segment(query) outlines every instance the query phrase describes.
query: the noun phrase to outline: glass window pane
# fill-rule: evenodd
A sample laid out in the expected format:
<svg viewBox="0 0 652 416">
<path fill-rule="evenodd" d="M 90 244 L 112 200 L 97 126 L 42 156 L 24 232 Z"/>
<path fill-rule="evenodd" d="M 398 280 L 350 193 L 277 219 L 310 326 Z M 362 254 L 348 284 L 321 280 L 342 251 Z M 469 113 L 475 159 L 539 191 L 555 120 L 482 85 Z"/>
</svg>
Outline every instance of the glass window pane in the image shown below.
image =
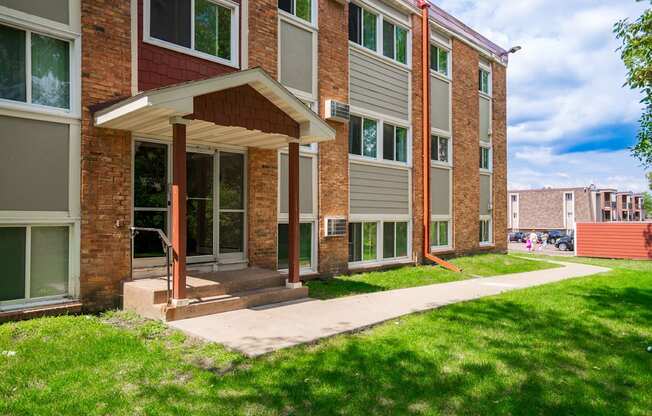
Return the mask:
<svg viewBox="0 0 652 416">
<path fill-rule="evenodd" d="M 220 209 L 244 209 L 244 155 L 239 153 L 220 152 L 219 175 Z"/>
<path fill-rule="evenodd" d="M 377 259 L 377 223 L 363 223 L 363 259 L 364 261 Z"/>
<path fill-rule="evenodd" d="M 447 246 L 449 244 L 448 241 L 448 222 L 446 221 L 441 221 L 443 222 L 439 222 L 439 245 L 443 246 Z"/>
<path fill-rule="evenodd" d="M 311 21 L 311 6 L 312 0 L 296 0 L 296 16 L 305 20 L 309 22 Z"/>
<path fill-rule="evenodd" d="M 395 240 L 395 222 L 383 222 L 383 258 L 391 258 L 395 257 L 395 246 L 394 248 Z"/>
<path fill-rule="evenodd" d="M 291 14 L 293 13 L 293 9 L 292 4 L 293 4 L 293 0 L 278 0 L 278 7 L 282 10 L 286 11 L 286 12 Z"/>
<path fill-rule="evenodd" d="M 358 155 L 362 155 L 362 146 L 361 142 L 362 128 L 362 119 L 359 117 L 351 115 L 349 125 L 349 153 Z"/>
<path fill-rule="evenodd" d="M 0 66 L 0 98 L 26 102 L 26 78 L 25 33 L 24 31 L 0 25 L 0 62 L 3 62 Z"/>
<path fill-rule="evenodd" d="M 349 3 L 349 40 L 358 44 L 361 44 L 361 16 L 362 12 L 360 7 L 352 3 Z"/>
<path fill-rule="evenodd" d="M 149 232 L 138 232 L 134 238 L 133 244 L 134 258 L 164 257 L 164 253 L 162 244 L 157 234 Z M 165 234 L 167 229 L 167 211 L 134 211 L 134 226 L 137 227 L 161 229 Z"/>
<path fill-rule="evenodd" d="M 244 236 L 244 213 L 240 212 L 220 212 L 219 239 L 220 253 L 239 253 L 243 252 Z"/>
<path fill-rule="evenodd" d="M 395 149 L 396 155 L 395 160 L 402 162 L 407 162 L 407 129 L 400 127 L 396 127 L 396 144 Z"/>
<path fill-rule="evenodd" d="M 64 41 L 32 33 L 31 64 L 32 103 L 61 108 L 69 108 L 70 88 L 70 70 L 69 43 Z"/>
<path fill-rule="evenodd" d="M 167 208 L 167 203 L 168 199 L 167 192 L 167 146 L 162 144 L 143 142 L 135 142 L 134 169 L 134 206 L 142 208 Z"/>
<path fill-rule="evenodd" d="M 217 5 L 207 0 L 195 0 L 195 49 L 202 52 L 215 56 L 217 56 L 217 50 L 218 46 L 217 41 L 218 37 L 217 30 L 218 23 L 217 16 Z"/>
<path fill-rule="evenodd" d="M 299 229 L 299 260 L 300 268 L 308 269 L 312 267 L 312 223 L 301 223 Z M 278 246 L 277 250 L 278 262 L 278 269 L 288 269 L 288 252 L 289 236 L 288 231 L 289 229 L 288 224 L 278 224 Z"/>
<path fill-rule="evenodd" d="M 377 122 L 374 120 L 364 119 L 363 126 L 363 155 L 368 157 L 377 158 Z"/>
<path fill-rule="evenodd" d="M 383 123 L 383 158 L 386 160 L 395 160 L 394 152 L 395 138 L 394 132 L 395 134 L 395 128 L 392 124 Z"/>
<path fill-rule="evenodd" d="M 447 51 L 442 49 L 438 49 L 438 71 L 442 74 L 447 76 L 448 74 L 448 53 Z"/>
<path fill-rule="evenodd" d="M 396 30 L 396 60 L 402 63 L 407 63 L 407 30 L 403 28 L 397 27 Z"/>
<path fill-rule="evenodd" d="M 150 0 L 150 35 L 155 38 L 185 47 L 190 48 L 191 44 L 191 0 Z"/>
<path fill-rule="evenodd" d="M 395 44 L 394 29 L 394 25 L 389 22 L 383 20 L 383 52 L 384 56 L 394 59 L 395 55 Z"/>
<path fill-rule="evenodd" d="M 377 17 L 376 15 L 365 10 L 363 10 L 363 46 L 376 52 L 377 38 Z"/>
<path fill-rule="evenodd" d="M 449 158 L 448 153 L 449 155 L 448 147 L 449 147 L 447 138 L 439 138 L 439 160 L 443 162 L 448 162 Z"/>
<path fill-rule="evenodd" d="M 362 260 L 362 223 L 349 223 L 349 262 L 354 262 Z"/>
<path fill-rule="evenodd" d="M 231 35 L 232 31 L 231 24 L 231 9 L 222 6 L 218 6 L 218 51 L 217 55 L 221 58 L 229 60 L 231 59 Z"/>
<path fill-rule="evenodd" d="M 439 141 L 437 136 L 431 136 L 431 160 L 435 160 L 435 161 L 439 160 Z"/>
<path fill-rule="evenodd" d="M 187 256 L 213 255 L 213 154 L 193 153 L 189 152 L 186 154 L 187 172 L 187 246 L 186 250 Z"/>
<path fill-rule="evenodd" d="M 32 227 L 31 234 L 30 298 L 68 294 L 69 263 L 69 227 Z"/>
<path fill-rule="evenodd" d="M 277 254 L 277 269 L 288 269 L 288 228 L 289 230 L 288 224 L 278 224 L 278 233 L 277 237 L 278 241 Z"/>
<path fill-rule="evenodd" d="M 435 46 L 431 45 L 430 48 L 430 68 L 433 70 L 437 71 L 438 69 L 437 63 L 438 55 L 438 48 Z"/>
<path fill-rule="evenodd" d="M 25 298 L 25 261 L 26 229 L 23 227 L 0 227 L 0 264 L 2 264 L 2 278 L 0 278 L 0 301 L 14 300 Z"/>
<path fill-rule="evenodd" d="M 396 222 L 396 257 L 403 257 L 407 256 L 408 252 L 407 253 L 408 247 L 408 222 Z"/>
</svg>

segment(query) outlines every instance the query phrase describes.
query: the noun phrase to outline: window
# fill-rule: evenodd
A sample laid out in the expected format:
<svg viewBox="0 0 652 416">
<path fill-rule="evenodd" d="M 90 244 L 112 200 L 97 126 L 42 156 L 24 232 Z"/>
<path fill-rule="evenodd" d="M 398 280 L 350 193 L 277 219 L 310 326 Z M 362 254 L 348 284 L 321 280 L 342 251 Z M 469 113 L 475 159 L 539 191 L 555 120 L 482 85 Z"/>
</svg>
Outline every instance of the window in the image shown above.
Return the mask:
<svg viewBox="0 0 652 416">
<path fill-rule="evenodd" d="M 491 168 L 491 153 L 490 148 L 481 146 L 480 149 L 480 169 L 486 170 L 490 170 Z"/>
<path fill-rule="evenodd" d="M 490 95 L 490 72 L 486 70 L 482 69 L 479 69 L 479 91 L 485 94 Z"/>
<path fill-rule="evenodd" d="M 430 224 L 430 245 L 433 247 L 446 247 L 450 246 L 449 239 L 449 221 L 432 221 Z"/>
<path fill-rule="evenodd" d="M 349 153 L 352 154 L 373 158 L 377 158 L 377 127 L 378 123 L 376 120 L 364 118 L 352 115 L 350 118 L 349 139 Z"/>
<path fill-rule="evenodd" d="M 397 26 L 386 20 L 383 20 L 383 52 L 384 56 L 402 63 L 407 64 L 407 30 Z"/>
<path fill-rule="evenodd" d="M 313 227 L 313 223 L 300 223 L 299 232 L 299 262 L 300 268 L 307 269 L 312 268 L 312 244 L 313 238 L 312 233 Z M 278 224 L 278 269 L 288 269 L 288 232 L 289 228 L 288 224 Z"/>
<path fill-rule="evenodd" d="M 62 297 L 68 294 L 69 288 L 69 226 L 28 226 L 26 227 L 0 227 L 0 259 L 3 265 L 3 280 L 0 286 L 0 302 L 47 298 L 52 297 Z"/>
<path fill-rule="evenodd" d="M 367 261 L 376 260 L 377 258 L 377 222 L 359 222 L 357 223 L 349 223 L 349 262 Z"/>
<path fill-rule="evenodd" d="M 406 257 L 408 248 L 408 226 L 407 222 L 383 222 L 383 258 L 387 259 L 392 258 Z"/>
<path fill-rule="evenodd" d="M 431 138 L 431 160 L 444 163 L 449 163 L 449 139 L 444 137 L 436 136 L 432 135 Z"/>
<path fill-rule="evenodd" d="M 377 15 L 366 10 L 352 3 L 349 3 L 349 40 L 365 47 L 373 51 L 377 51 Z"/>
<path fill-rule="evenodd" d="M 278 5 L 279 9 L 296 16 L 308 22 L 312 22 L 312 0 L 279 0 Z"/>
<path fill-rule="evenodd" d="M 0 25 L 0 84 L 0 98 L 15 101 L 63 109 L 70 109 L 70 42 L 61 40 L 27 31 Z"/>
<path fill-rule="evenodd" d="M 480 221 L 480 229 L 479 242 L 482 244 L 486 244 L 491 242 L 491 219 L 489 218 L 481 218 Z"/>
<path fill-rule="evenodd" d="M 430 64 L 431 69 L 445 76 L 449 76 L 449 52 L 446 50 L 437 46 L 431 45 L 431 49 Z"/>
<path fill-rule="evenodd" d="M 149 36 L 155 39 L 169 44 L 198 52 L 202 55 L 211 57 L 226 61 L 232 64 L 236 61 L 237 53 L 234 49 L 237 44 L 237 23 L 235 7 L 226 2 L 214 0 L 150 0 L 149 25 Z"/>
<path fill-rule="evenodd" d="M 407 162 L 407 129 L 402 127 L 398 127 L 387 123 L 383 123 L 383 157 L 385 160 L 389 160 L 401 162 Z"/>
</svg>

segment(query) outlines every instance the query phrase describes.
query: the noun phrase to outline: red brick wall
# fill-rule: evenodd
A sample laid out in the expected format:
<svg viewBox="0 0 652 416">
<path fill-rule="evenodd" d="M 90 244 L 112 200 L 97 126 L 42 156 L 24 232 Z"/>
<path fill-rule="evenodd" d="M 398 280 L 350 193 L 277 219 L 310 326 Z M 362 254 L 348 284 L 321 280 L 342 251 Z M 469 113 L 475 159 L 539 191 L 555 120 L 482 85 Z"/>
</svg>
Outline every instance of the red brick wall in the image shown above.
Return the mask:
<svg viewBox="0 0 652 416">
<path fill-rule="evenodd" d="M 248 148 L 247 174 L 248 208 L 248 256 L 250 265 L 276 270 L 277 266 L 277 218 L 278 160 L 276 151 L 256 148 Z"/>
<path fill-rule="evenodd" d="M 492 107 L 493 113 L 492 118 L 493 174 L 493 208 L 494 238 L 496 250 L 503 251 L 507 250 L 508 207 L 507 182 L 507 120 L 506 97 L 506 68 L 498 64 L 494 63 L 492 66 L 492 80 L 493 102 Z"/>
<path fill-rule="evenodd" d="M 423 187 L 423 170 L 422 165 L 423 153 L 422 148 L 423 146 L 424 134 L 422 126 L 423 120 L 423 89 L 422 52 L 421 39 L 422 35 L 421 24 L 421 16 L 412 14 L 412 89 L 412 145 L 413 163 L 412 176 L 412 190 L 413 194 L 412 201 L 412 228 L 413 256 L 420 261 L 422 260 L 423 248 L 423 200 L 424 196 Z M 429 138 L 429 133 L 425 135 Z"/>
<path fill-rule="evenodd" d="M 262 68 L 276 79 L 278 71 L 278 49 L 277 45 L 278 31 L 278 15 L 277 0 L 249 0 L 249 67 L 252 68 L 258 66 Z"/>
<path fill-rule="evenodd" d="M 236 68 L 171 50 L 143 42 L 143 0 L 138 0 L 138 90 L 142 91 L 186 81 L 207 78 L 235 71 Z M 238 4 L 240 0 L 232 0 Z"/>
<path fill-rule="evenodd" d="M 319 224 L 318 228 L 319 236 L 318 260 L 320 273 L 333 274 L 347 270 L 348 259 L 348 237 L 324 237 L 324 217 L 348 217 L 348 124 L 328 122 L 336 131 L 336 140 L 319 144 L 319 167 L 318 188 Z M 342 29 L 342 22 L 348 22 L 348 7 L 333 1 L 321 1 L 319 7 L 319 39 L 318 60 L 319 96 L 321 116 L 324 117 L 324 103 L 326 99 L 333 99 L 348 103 L 348 32 Z"/>
<path fill-rule="evenodd" d="M 453 150 L 453 211 L 455 252 L 459 254 L 476 250 L 479 245 L 479 104 L 478 78 L 479 56 L 476 51 L 457 39 L 453 39 L 453 48 L 452 52 L 453 62 L 452 106 Z"/>
<path fill-rule="evenodd" d="M 131 72 L 130 3 L 123 0 L 109 0 L 101 2 L 89 0 L 82 0 L 82 89 L 81 194 L 81 254 L 80 295 L 86 309 L 96 310 L 117 306 L 121 290 L 121 282 L 130 277 L 130 240 L 129 229 L 131 218 L 131 138 L 129 133 L 97 128 L 93 127 L 89 106 L 121 97 L 129 96 L 131 91 Z"/>
</svg>

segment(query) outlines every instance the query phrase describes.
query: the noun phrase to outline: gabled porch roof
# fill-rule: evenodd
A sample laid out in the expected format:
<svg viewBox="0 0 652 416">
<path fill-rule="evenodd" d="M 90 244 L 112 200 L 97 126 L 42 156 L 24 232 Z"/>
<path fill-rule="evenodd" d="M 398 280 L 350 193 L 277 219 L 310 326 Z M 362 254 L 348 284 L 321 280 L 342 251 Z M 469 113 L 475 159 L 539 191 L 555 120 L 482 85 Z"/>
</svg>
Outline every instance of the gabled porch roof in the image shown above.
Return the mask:
<svg viewBox="0 0 652 416">
<path fill-rule="evenodd" d="M 335 132 L 328 124 L 284 87 L 259 67 L 202 80 L 192 81 L 143 92 L 94 113 L 95 126 L 129 131 L 139 136 L 172 139 L 173 135 L 170 120 L 179 116 L 187 120 L 187 144 L 206 145 L 216 145 L 221 144 L 258 147 L 273 149 L 284 147 L 290 142 L 307 144 L 335 139 Z"/>
</svg>

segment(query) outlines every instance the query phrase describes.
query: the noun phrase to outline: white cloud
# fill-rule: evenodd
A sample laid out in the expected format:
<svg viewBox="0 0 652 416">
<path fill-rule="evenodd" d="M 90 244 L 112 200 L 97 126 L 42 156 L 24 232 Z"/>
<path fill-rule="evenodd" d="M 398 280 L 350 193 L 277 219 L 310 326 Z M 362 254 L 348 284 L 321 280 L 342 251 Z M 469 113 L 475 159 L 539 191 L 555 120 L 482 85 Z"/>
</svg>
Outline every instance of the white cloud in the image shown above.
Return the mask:
<svg viewBox="0 0 652 416">
<path fill-rule="evenodd" d="M 511 55 L 508 76 L 508 137 L 513 165 L 519 166 L 519 156 L 537 153 L 532 159 L 549 161 L 553 167 L 556 160 L 594 166 L 592 161 L 582 159 L 600 155 L 603 161 L 609 153 L 592 152 L 561 154 L 559 149 L 585 143 L 581 148 L 592 148 L 588 143 L 605 139 L 591 134 L 615 126 L 630 126 L 636 123 L 641 113 L 638 93 L 622 87 L 625 77 L 625 69 L 616 50 L 619 44 L 612 32 L 613 24 L 623 17 L 636 18 L 650 3 L 629 0 L 431 0 L 506 49 L 517 44 L 524 48 L 515 55 Z M 598 168 L 593 175 L 596 181 L 635 185 L 641 181 L 631 179 L 636 175 L 642 175 L 642 169 L 632 169 L 629 174 L 609 176 Z M 614 153 L 613 163 L 620 163 L 623 171 L 638 164 L 625 149 Z M 545 179 L 532 174 L 518 179 L 510 175 L 515 184 L 545 184 Z M 552 183 L 557 181 L 558 172 L 543 165 L 538 171 Z M 610 147 L 623 149 L 633 142 L 634 138 L 625 136 Z M 560 176 L 559 184 L 566 183 Z"/>
</svg>

